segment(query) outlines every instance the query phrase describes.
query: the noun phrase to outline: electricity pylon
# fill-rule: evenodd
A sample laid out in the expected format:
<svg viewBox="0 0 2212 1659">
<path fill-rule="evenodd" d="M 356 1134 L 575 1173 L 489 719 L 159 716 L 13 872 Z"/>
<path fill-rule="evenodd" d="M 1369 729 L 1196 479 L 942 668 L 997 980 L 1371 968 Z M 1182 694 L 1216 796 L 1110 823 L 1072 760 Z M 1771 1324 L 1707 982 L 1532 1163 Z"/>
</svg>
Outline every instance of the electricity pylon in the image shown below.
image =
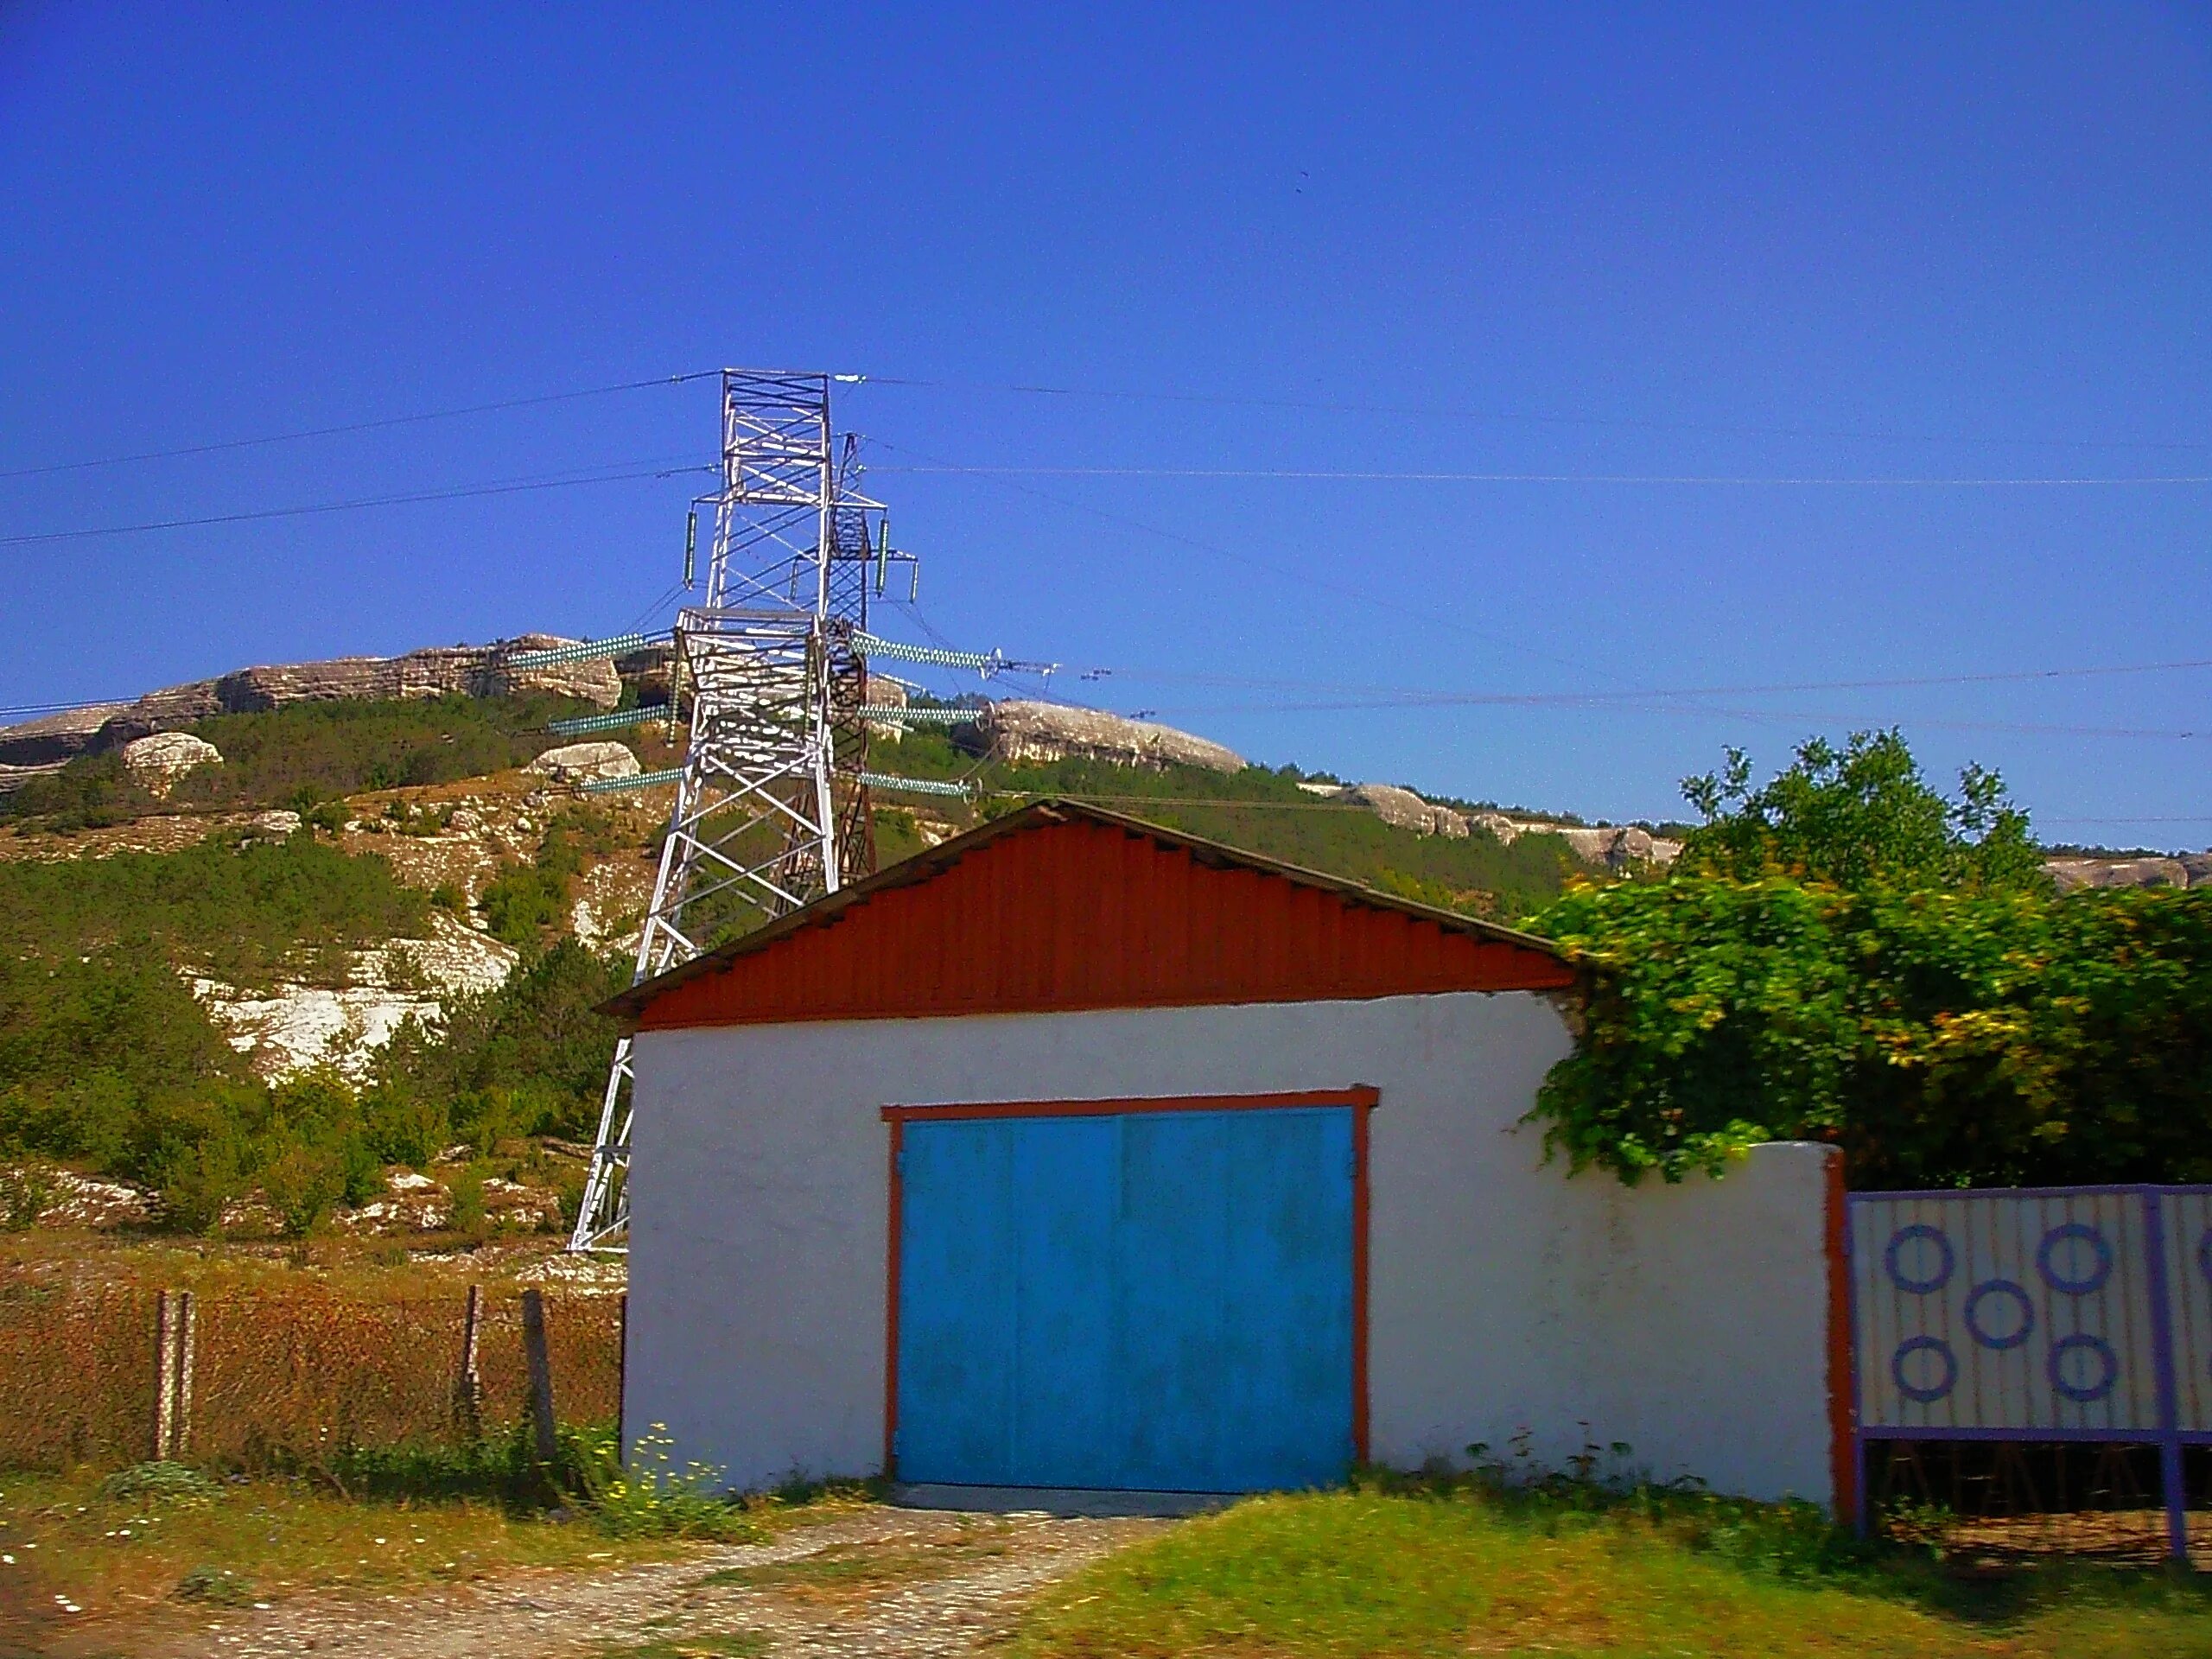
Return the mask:
<svg viewBox="0 0 2212 1659">
<path fill-rule="evenodd" d="M 874 847 L 866 783 L 867 666 L 862 652 L 870 582 L 880 585 L 889 561 L 911 562 L 887 547 L 885 506 L 859 493 L 855 441 L 833 436 L 829 374 L 731 369 L 722 373 L 722 464 L 720 492 L 693 505 L 713 509 L 714 536 L 702 603 L 682 609 L 675 626 L 671 723 L 689 699 L 688 740 L 672 812 L 635 961 L 633 983 L 695 957 L 731 930 L 779 916 L 874 868 Z M 620 1250 L 629 1218 L 628 1162 L 632 1117 L 631 1039 L 617 1046 L 571 1251 Z"/>
</svg>

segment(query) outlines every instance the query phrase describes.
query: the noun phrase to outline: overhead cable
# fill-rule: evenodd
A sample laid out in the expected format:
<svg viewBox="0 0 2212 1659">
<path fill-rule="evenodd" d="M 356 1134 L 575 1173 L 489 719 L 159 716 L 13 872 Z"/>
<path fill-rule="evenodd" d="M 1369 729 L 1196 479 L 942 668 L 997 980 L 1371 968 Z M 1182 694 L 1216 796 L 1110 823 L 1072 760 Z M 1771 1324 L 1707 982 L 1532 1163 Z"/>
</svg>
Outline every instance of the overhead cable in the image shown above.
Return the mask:
<svg viewBox="0 0 2212 1659">
<path fill-rule="evenodd" d="M 361 432 L 547 404 L 638 390 L 671 386 L 714 376 L 719 370 L 707 370 L 634 381 L 271 435 L 122 455 L 0 471 L 0 479 L 11 479 L 211 454 Z"/>
<path fill-rule="evenodd" d="M 1387 404 L 1370 404 L 1287 397 L 1254 397 L 1166 389 L 1118 390 L 1019 384 L 988 384 L 880 376 L 856 377 L 863 384 L 889 387 L 1263 409 L 1343 414 L 1699 433 L 1707 435 L 2031 448 L 2060 448 L 2199 451 L 2212 448 L 2212 442 L 2190 441 L 1991 436 L 1771 426 Z"/>
<path fill-rule="evenodd" d="M 2212 669 L 2212 658 L 2144 664 L 1864 679 L 1564 693 L 1467 693 L 1212 675 L 1194 675 L 1139 668 L 1097 667 L 1083 670 L 1078 677 L 1088 679 L 1105 677 L 1295 691 L 1326 691 L 1421 702 L 1513 702 L 1552 701 L 1593 702 L 1632 698 L 1763 695 L 1805 691 L 1910 689 L 1952 685 L 2013 683 Z"/>
<path fill-rule="evenodd" d="M 1222 480 L 1402 482 L 1657 486 L 1938 488 L 2192 486 L 2212 484 L 2212 474 L 2144 476 L 1942 477 L 1528 473 L 1309 468 L 983 466 L 908 466 L 892 464 L 873 469 L 889 473 L 966 474 L 1000 477 L 1175 479 Z"/>
<path fill-rule="evenodd" d="M 720 471 L 713 464 L 659 465 L 643 469 L 540 477 L 319 504 L 250 511 L 185 518 L 0 537 L 0 546 L 26 545 L 324 514 L 404 505 L 494 496 L 579 486 L 673 477 L 691 473 Z"/>
</svg>

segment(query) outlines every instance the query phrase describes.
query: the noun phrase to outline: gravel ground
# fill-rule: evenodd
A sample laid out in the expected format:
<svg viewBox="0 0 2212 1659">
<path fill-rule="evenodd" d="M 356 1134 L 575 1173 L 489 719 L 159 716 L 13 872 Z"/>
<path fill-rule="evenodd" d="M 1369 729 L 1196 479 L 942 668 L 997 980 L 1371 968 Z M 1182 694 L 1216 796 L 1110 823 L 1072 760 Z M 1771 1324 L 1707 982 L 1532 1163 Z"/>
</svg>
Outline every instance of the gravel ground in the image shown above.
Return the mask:
<svg viewBox="0 0 2212 1659">
<path fill-rule="evenodd" d="M 296 1599 L 270 1609 L 131 1631 L 86 1632 L 55 1655 L 130 1654 L 133 1659 L 254 1659 L 310 1653 L 367 1659 L 583 1659 L 664 1642 L 754 1632 L 774 1659 L 872 1659 L 875 1656 L 921 1659 L 973 1653 L 1009 1631 L 1031 1592 L 1117 1547 L 1155 1534 L 1173 1522 L 1140 1518 L 1052 1518 L 1040 1514 L 991 1516 L 878 1507 L 795 1530 L 770 1544 L 712 1548 L 683 1560 L 591 1574 L 539 1573 L 406 1596 Z"/>
</svg>

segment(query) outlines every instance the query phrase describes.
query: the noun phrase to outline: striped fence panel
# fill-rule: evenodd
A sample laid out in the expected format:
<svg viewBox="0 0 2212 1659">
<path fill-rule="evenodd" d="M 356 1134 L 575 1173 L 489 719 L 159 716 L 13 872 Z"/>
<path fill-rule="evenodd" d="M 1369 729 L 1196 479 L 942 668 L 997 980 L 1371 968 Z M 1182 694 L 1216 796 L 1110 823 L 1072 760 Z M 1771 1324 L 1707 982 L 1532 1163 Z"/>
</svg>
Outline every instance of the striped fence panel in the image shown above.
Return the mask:
<svg viewBox="0 0 2212 1659">
<path fill-rule="evenodd" d="M 2177 1553 L 2184 1545 L 2180 1446 L 2212 1441 L 2212 1188 L 2119 1186 L 1857 1194 L 1850 1198 L 1848 1227 L 1856 1433 L 1862 1461 L 1866 1440 L 2080 1441 L 2158 1446 L 2171 1533 Z"/>
<path fill-rule="evenodd" d="M 2163 1199 L 2171 1294 L 2177 1428 L 2185 1440 L 2212 1442 L 2212 1190 L 2184 1189 L 2169 1192 Z"/>
</svg>

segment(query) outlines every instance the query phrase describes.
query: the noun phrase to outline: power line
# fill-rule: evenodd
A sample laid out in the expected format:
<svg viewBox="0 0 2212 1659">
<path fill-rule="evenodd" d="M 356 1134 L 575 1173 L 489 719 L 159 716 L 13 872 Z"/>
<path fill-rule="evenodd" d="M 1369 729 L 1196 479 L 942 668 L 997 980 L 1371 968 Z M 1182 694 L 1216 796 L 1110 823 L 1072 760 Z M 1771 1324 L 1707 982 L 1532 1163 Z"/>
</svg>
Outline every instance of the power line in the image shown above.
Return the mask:
<svg viewBox="0 0 2212 1659">
<path fill-rule="evenodd" d="M 1237 550 L 1061 496 L 992 473 L 971 474 L 1001 488 L 1170 542 L 1249 566 L 1280 578 L 1283 577 L 1433 626 L 1442 623 L 1485 644 L 1579 672 L 1618 681 L 1623 677 L 1599 665 L 1563 658 L 1471 626 L 1461 621 L 1384 599 L 1363 588 L 1300 570 L 1285 571 L 1277 565 Z M 912 454 L 917 460 L 942 467 L 946 465 L 921 453 L 876 438 L 874 444 L 895 453 Z"/>
<path fill-rule="evenodd" d="M 906 378 L 868 376 L 857 378 L 868 385 L 1108 400 L 1141 401 L 1331 413 L 1700 433 L 1709 435 L 1988 446 L 2200 451 L 2212 448 L 2212 442 L 2195 441 L 2003 437 L 1696 423 L 1664 420 L 1398 404 L 1365 404 L 1283 397 L 1264 397 L 1170 390 L 1117 390 L 1018 384 L 988 384 Z"/>
<path fill-rule="evenodd" d="M 2035 817 L 2038 824 L 2102 825 L 2163 823 L 2212 823 L 2212 812 L 2202 815 L 2149 815 L 2139 817 Z"/>
<path fill-rule="evenodd" d="M 1602 702 L 1636 698 L 1766 695 L 1811 691 L 1910 689 L 1953 685 L 2012 683 L 2212 669 L 2212 658 L 2142 664 L 1881 678 L 1675 688 L 1651 688 L 1615 692 L 1471 693 L 1215 675 L 1195 675 L 1143 669 L 1096 667 L 1078 671 L 1081 676 L 1294 691 L 1325 691 L 1424 703 L 1557 702 Z"/>
<path fill-rule="evenodd" d="M 129 698 L 93 698 L 73 701 L 54 702 L 0 706 L 0 715 L 35 715 L 67 712 L 85 709 L 127 706 L 132 700 Z"/>
<path fill-rule="evenodd" d="M 1749 709 L 1630 699 L 1625 697 L 1529 696 L 1440 700 L 1425 702 L 1359 701 L 1256 703 L 1171 708 L 1158 711 L 1185 718 L 1194 715 L 1243 713 L 1354 712 L 1484 705 L 1530 708 L 1594 707 L 1618 710 L 1770 722 L 1785 721 L 1839 725 L 1865 725 L 1868 716 L 1831 712 L 1776 709 Z M 2102 727 L 1949 719 L 1940 717 L 1896 717 L 1893 723 L 1924 728 L 1999 732 L 2017 734 L 2198 741 L 2212 736 L 2212 730 Z"/>
<path fill-rule="evenodd" d="M 1124 467 L 893 466 L 876 469 L 895 473 L 966 474 L 997 477 L 1057 477 L 1283 481 L 1331 481 L 1766 487 L 1996 488 L 2004 487 L 2183 486 L 2212 485 L 2212 475 L 1986 477 L 1796 476 L 1618 474 L 1615 474 L 1299 468 L 1211 468 Z"/>
<path fill-rule="evenodd" d="M 543 476 L 326 503 L 248 511 L 193 518 L 0 537 L 0 546 L 20 546 L 332 513 L 403 505 L 460 499 L 598 484 L 673 477 L 690 473 L 718 471 L 714 464 L 613 463 L 619 467 L 641 467 L 645 469 Z"/>
<path fill-rule="evenodd" d="M 712 376 L 719 371 L 695 371 L 671 376 L 335 425 L 256 437 L 239 439 L 130 454 L 46 465 L 0 472 L 0 480 L 230 451 L 391 428 L 569 401 L 632 391 L 676 385 Z"/>
</svg>

